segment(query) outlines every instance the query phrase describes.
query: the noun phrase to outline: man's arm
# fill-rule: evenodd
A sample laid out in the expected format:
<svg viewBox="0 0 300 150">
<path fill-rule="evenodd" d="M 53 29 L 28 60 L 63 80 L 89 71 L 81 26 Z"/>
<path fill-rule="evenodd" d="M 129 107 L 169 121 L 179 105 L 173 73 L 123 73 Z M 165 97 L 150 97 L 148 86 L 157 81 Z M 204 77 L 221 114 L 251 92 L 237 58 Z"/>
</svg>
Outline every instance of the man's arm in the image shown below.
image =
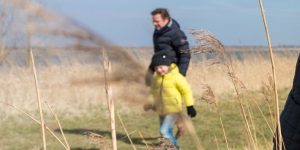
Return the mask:
<svg viewBox="0 0 300 150">
<path fill-rule="evenodd" d="M 183 53 L 182 50 L 188 50 L 189 48 L 189 44 L 185 35 L 183 31 L 179 30 L 173 35 L 172 40 L 172 44 L 178 56 L 178 60 L 177 64 L 179 68 L 180 73 L 184 76 L 186 76 L 186 72 L 188 68 L 191 56 L 191 54 L 189 53 Z"/>
<path fill-rule="evenodd" d="M 150 64 L 146 73 L 145 80 L 145 84 L 146 86 L 150 86 L 151 84 L 154 72 L 154 68 L 150 67 L 152 66 Z"/>
</svg>

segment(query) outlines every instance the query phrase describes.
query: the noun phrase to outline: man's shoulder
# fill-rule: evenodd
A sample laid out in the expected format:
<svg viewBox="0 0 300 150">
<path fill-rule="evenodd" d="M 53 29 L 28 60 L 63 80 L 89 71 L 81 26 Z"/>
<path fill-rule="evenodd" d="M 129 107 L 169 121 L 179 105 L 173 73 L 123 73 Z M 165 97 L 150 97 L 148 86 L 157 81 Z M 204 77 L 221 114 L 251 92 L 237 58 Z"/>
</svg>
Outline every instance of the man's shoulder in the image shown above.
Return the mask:
<svg viewBox="0 0 300 150">
<path fill-rule="evenodd" d="M 170 33 L 171 33 L 171 37 L 174 39 L 175 38 L 186 37 L 184 32 L 180 29 L 179 24 L 178 27 L 172 27 Z M 176 23 L 177 25 L 177 22 Z"/>
<path fill-rule="evenodd" d="M 176 29 L 178 30 L 174 30 L 172 34 L 172 37 L 185 37 L 185 33 L 180 29 Z"/>
</svg>

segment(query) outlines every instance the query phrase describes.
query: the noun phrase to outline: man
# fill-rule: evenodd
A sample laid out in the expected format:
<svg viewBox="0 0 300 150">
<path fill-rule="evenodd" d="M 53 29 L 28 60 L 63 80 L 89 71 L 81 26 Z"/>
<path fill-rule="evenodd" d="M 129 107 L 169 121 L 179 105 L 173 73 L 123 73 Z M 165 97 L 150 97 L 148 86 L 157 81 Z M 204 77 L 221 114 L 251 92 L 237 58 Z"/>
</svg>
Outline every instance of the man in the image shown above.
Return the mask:
<svg viewBox="0 0 300 150">
<path fill-rule="evenodd" d="M 163 50 L 167 50 L 168 51 L 173 63 L 177 64 L 179 68 L 179 72 L 184 76 L 186 76 L 186 72 L 188 68 L 191 56 L 190 53 L 182 53 L 182 50 L 186 50 L 189 49 L 189 45 L 187 41 L 187 37 L 185 36 L 184 32 L 180 30 L 180 26 L 179 25 L 175 20 L 171 18 L 167 10 L 163 8 L 158 8 L 151 12 L 153 24 L 155 28 L 153 35 L 154 52 L 156 53 Z M 150 87 L 152 77 L 154 72 L 154 68 L 150 66 L 149 67 L 148 72 L 146 76 L 146 85 Z"/>
<path fill-rule="evenodd" d="M 287 98 L 283 111 L 282 111 L 280 116 L 281 132 L 283 140 L 282 149 L 283 150 L 299 150 L 300 148 L 300 69 L 300 56 L 299 54 L 298 59 L 296 65 L 295 73 L 291 90 Z M 274 150 L 279 149 L 279 145 L 277 145 L 278 140 L 277 142 L 274 137 L 273 141 L 274 143 Z"/>
</svg>

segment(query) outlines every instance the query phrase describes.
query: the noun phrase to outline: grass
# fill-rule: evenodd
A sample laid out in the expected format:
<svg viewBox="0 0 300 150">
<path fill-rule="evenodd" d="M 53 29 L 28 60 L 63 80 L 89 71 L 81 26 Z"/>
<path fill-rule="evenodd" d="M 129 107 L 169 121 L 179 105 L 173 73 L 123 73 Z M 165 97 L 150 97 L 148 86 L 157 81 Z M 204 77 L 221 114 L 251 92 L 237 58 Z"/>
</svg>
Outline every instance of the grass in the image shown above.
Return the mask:
<svg viewBox="0 0 300 150">
<path fill-rule="evenodd" d="M 90 113 L 82 113 L 79 115 L 71 118 L 65 113 L 57 113 L 58 118 L 59 118 L 66 137 L 72 150 L 93 150 L 99 149 L 96 145 L 90 144 L 88 140 L 84 135 L 84 132 L 91 132 L 99 134 L 109 140 L 111 135 L 110 130 L 110 122 L 108 119 L 108 113 L 103 105 L 100 105 L 90 108 Z M 40 126 L 31 120 L 26 118 L 22 115 L 17 115 L 1 121 L 1 127 L 0 131 L 2 135 L 0 142 L 0 148 L 9 150 L 20 149 L 32 149 L 34 146 L 42 148 L 42 143 L 40 131 Z M 192 120 L 201 143 L 205 149 L 217 149 L 217 145 L 215 144 L 214 135 L 217 137 L 220 149 L 226 149 L 226 146 L 221 126 L 219 122 L 218 115 L 215 108 L 202 101 L 198 101 L 196 107 L 198 114 L 196 118 Z M 244 134 L 245 134 L 242 119 L 238 110 L 236 111 L 237 103 L 231 99 L 231 95 L 226 95 L 219 97 L 220 102 L 218 104 L 220 110 L 230 149 L 243 149 L 247 144 Z M 129 134 L 130 133 L 136 130 L 140 131 L 146 141 L 148 141 L 154 144 L 158 144 L 159 130 L 157 115 L 153 112 L 142 112 L 142 105 L 131 105 L 132 110 L 120 113 L 120 116 Z M 272 136 L 267 126 L 264 122 L 259 112 L 254 110 L 256 106 L 253 104 L 249 104 L 253 111 L 253 117 L 256 123 L 260 128 L 256 129 L 263 133 L 262 137 L 257 131 L 256 138 L 259 144 L 265 147 L 271 144 Z M 116 128 L 118 149 L 133 149 L 127 137 L 120 122 L 116 117 Z M 179 140 L 179 144 L 182 149 L 195 149 L 195 145 L 191 142 L 191 138 L 185 133 Z M 63 149 L 63 147 L 46 131 L 47 147 L 49 149 Z M 55 120 L 50 116 L 45 117 L 45 124 L 53 130 L 62 139 L 60 132 Z M 145 145 L 137 131 L 131 134 L 131 138 L 133 143 L 137 149 L 142 149 Z M 280 100 L 281 105 L 285 100 L 284 95 L 288 94 L 289 90 L 287 89 L 279 92 Z M 265 101 L 260 101 L 259 103 L 267 117 L 269 116 L 267 107 Z M 120 107 L 124 107 L 124 104 L 118 104 L 116 110 L 118 112 Z M 266 144 L 263 136 L 267 139 L 268 144 Z M 15 111 L 12 107 L 9 111 Z M 257 95 L 261 95 L 258 91 Z"/>
</svg>

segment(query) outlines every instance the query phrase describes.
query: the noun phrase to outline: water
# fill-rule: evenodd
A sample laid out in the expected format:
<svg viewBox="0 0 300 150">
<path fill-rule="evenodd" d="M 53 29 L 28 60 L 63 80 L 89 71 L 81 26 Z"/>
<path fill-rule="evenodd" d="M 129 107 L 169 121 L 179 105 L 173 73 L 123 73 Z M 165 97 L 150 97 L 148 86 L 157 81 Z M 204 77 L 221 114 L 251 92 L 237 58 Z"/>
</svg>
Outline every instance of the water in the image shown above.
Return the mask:
<svg viewBox="0 0 300 150">
<path fill-rule="evenodd" d="M 34 56 L 35 64 L 37 68 L 44 67 L 48 67 L 54 65 L 62 65 L 67 64 L 71 65 L 76 63 L 84 65 L 85 64 L 97 64 L 101 65 L 103 60 L 102 57 L 102 50 L 98 49 L 91 51 L 78 50 L 62 49 L 50 50 L 34 50 L 33 52 Z M 20 50 L 10 50 L 9 53 L 5 58 L 2 65 L 0 67 L 0 71 L 5 71 L 9 70 L 14 67 L 28 67 L 28 55 L 27 50 L 23 50 L 19 49 Z M 269 59 L 270 57 L 269 51 L 264 50 L 262 51 L 247 51 L 232 51 L 226 52 L 227 56 L 232 59 L 236 59 L 242 61 L 246 58 L 253 57 L 258 57 L 262 58 Z M 130 53 L 136 60 L 140 62 L 147 58 L 151 59 L 153 52 L 151 48 L 143 49 L 136 49 L 126 49 L 126 51 Z M 297 57 L 299 54 L 299 50 L 275 50 L 273 55 L 278 55 L 281 57 Z M 205 60 L 214 58 L 218 54 L 211 54 L 207 53 L 205 54 L 193 54 L 192 57 L 193 61 L 200 62 Z M 109 55 L 111 61 L 115 63 L 119 61 L 125 61 L 119 58 L 123 56 L 115 55 L 114 57 L 114 53 L 118 53 L 118 51 L 112 51 L 110 54 L 110 49 L 106 49 Z M 125 62 L 121 62 L 122 64 L 127 63 Z M 131 61 L 130 59 L 126 61 Z"/>
</svg>

